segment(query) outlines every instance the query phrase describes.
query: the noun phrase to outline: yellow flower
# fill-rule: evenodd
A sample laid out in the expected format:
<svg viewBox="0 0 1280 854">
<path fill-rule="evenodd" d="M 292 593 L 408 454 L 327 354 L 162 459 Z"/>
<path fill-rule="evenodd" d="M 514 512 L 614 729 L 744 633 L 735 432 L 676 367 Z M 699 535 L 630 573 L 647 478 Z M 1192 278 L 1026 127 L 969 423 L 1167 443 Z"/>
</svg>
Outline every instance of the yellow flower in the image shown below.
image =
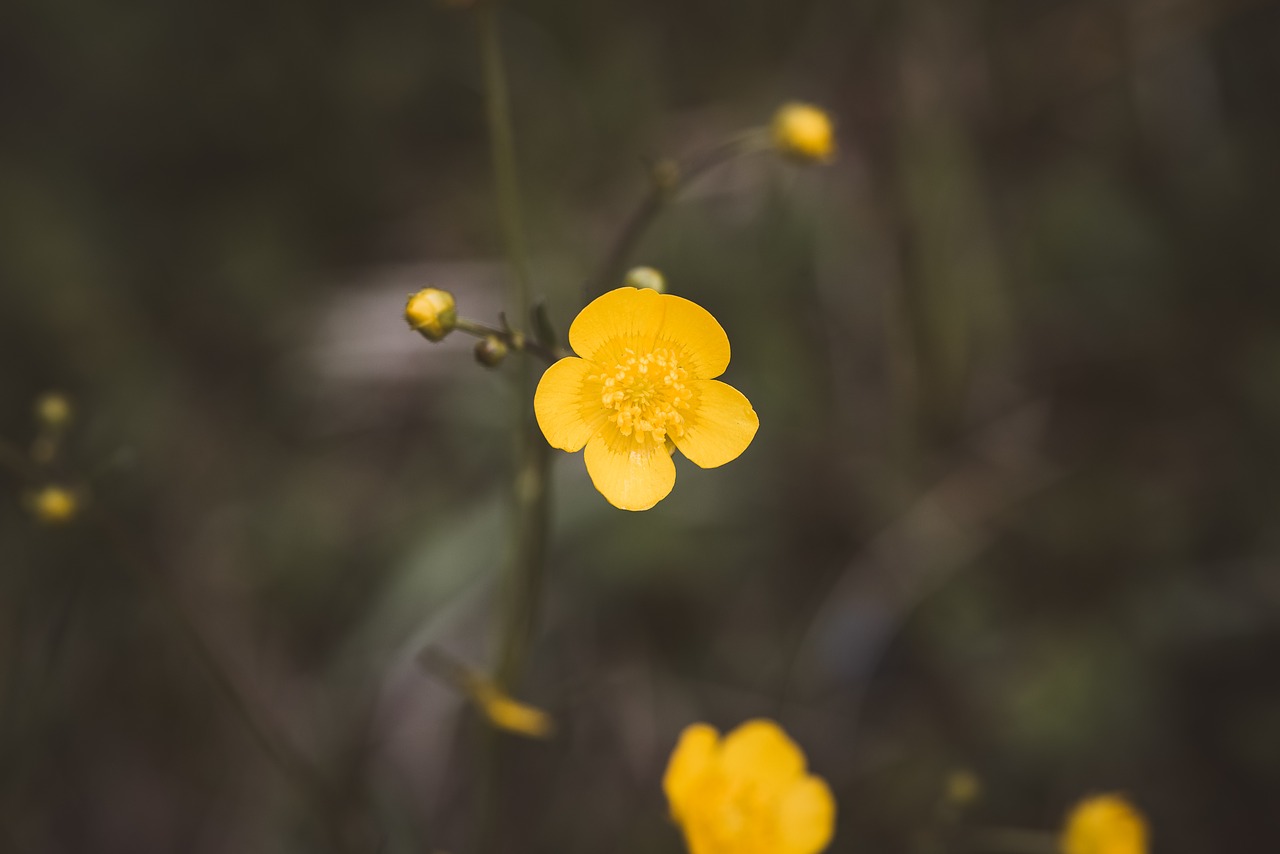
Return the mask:
<svg viewBox="0 0 1280 854">
<path fill-rule="evenodd" d="M 451 293 L 433 288 L 428 288 L 419 291 L 409 297 L 405 311 L 405 318 L 409 325 L 429 340 L 436 342 L 440 341 L 454 329 L 457 319 L 455 299 Z"/>
<path fill-rule="evenodd" d="M 76 514 L 79 504 L 75 495 L 71 490 L 55 485 L 49 485 L 42 488 L 30 497 L 31 510 L 40 522 L 51 525 L 59 525 L 70 521 Z"/>
<path fill-rule="evenodd" d="M 772 122 L 771 130 L 774 146 L 782 153 L 800 161 L 827 163 L 833 159 L 836 146 L 832 122 L 828 114 L 820 108 L 808 104 L 793 102 L 785 105 L 776 112 Z"/>
<path fill-rule="evenodd" d="M 567 357 L 547 368 L 536 390 L 534 404 L 538 423 L 550 444 L 571 453 L 585 448 L 585 465 L 595 486 L 613 506 L 629 510 L 647 510 L 669 494 L 675 481 L 672 445 L 701 468 L 718 467 L 738 457 L 748 447 L 758 428 L 758 419 L 745 395 L 717 380 L 729 364 L 730 348 L 726 333 L 708 311 L 688 300 L 648 289 L 622 287 L 600 296 L 582 310 L 569 329 L 570 345 L 581 358 Z"/>
<path fill-rule="evenodd" d="M 663 782 L 673 819 L 681 826 L 690 854 L 817 854 L 829 845 L 835 825 L 835 801 L 825 781 L 807 773 L 804 755 L 776 723 L 764 719 L 748 721 L 721 739 L 717 731 L 705 723 L 686 727 L 670 759 Z"/>
<path fill-rule="evenodd" d="M 1068 815 L 1061 839 L 1062 854 L 1146 854 L 1148 833 L 1145 819 L 1124 797 L 1114 794 L 1106 794 L 1086 798 L 1076 805 Z"/>
<path fill-rule="evenodd" d="M 534 707 L 515 700 L 506 694 L 488 678 L 472 672 L 465 677 L 465 689 L 475 704 L 493 726 L 512 733 L 538 738 L 545 738 L 551 734 L 553 727 L 551 718 L 544 712 Z"/>
</svg>

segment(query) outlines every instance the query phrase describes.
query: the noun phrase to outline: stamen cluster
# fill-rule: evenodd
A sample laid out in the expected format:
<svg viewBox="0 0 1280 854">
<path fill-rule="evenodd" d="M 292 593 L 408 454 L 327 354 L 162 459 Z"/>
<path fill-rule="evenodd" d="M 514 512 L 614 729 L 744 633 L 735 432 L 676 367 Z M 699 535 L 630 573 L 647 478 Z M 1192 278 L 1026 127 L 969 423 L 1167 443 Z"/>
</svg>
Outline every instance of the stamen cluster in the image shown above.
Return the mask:
<svg viewBox="0 0 1280 854">
<path fill-rule="evenodd" d="M 622 436 L 634 436 L 636 443 L 643 443 L 648 436 L 656 443 L 664 443 L 667 437 L 680 438 L 684 433 L 685 416 L 681 410 L 688 410 L 693 393 L 687 385 L 688 371 L 680 365 L 675 353 L 668 348 L 656 348 L 642 355 L 629 347 L 624 349 L 620 360 L 611 367 L 596 364 L 601 370 L 588 376 L 587 381 L 600 383 L 600 402 L 608 411 L 607 420 L 615 425 Z"/>
</svg>

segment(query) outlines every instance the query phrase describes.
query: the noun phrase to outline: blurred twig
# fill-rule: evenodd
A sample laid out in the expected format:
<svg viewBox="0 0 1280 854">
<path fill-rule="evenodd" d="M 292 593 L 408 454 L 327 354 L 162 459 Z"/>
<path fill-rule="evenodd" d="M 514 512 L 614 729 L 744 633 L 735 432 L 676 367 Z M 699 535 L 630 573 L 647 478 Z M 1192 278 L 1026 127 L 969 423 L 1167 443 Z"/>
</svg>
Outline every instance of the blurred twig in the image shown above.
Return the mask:
<svg viewBox="0 0 1280 854">
<path fill-rule="evenodd" d="M 651 166 L 649 190 L 618 233 L 597 272 L 584 284 L 584 299 L 588 301 L 611 288 L 620 285 L 629 258 L 646 231 L 667 205 L 698 178 L 715 167 L 745 154 L 765 149 L 769 146 L 768 134 L 762 129 L 752 129 L 730 138 L 706 151 L 692 156 L 684 164 L 671 159 L 659 160 Z"/>
<path fill-rule="evenodd" d="M 179 598 L 132 545 L 122 526 L 107 511 L 99 510 L 93 515 L 97 528 L 110 545 L 117 559 L 141 587 L 157 599 L 176 631 L 224 699 L 234 710 L 256 744 L 315 810 L 335 852 L 347 852 L 341 813 L 333 809 L 340 801 L 321 771 L 281 733 L 264 721 L 262 714 L 255 710 L 187 612 Z"/>
</svg>

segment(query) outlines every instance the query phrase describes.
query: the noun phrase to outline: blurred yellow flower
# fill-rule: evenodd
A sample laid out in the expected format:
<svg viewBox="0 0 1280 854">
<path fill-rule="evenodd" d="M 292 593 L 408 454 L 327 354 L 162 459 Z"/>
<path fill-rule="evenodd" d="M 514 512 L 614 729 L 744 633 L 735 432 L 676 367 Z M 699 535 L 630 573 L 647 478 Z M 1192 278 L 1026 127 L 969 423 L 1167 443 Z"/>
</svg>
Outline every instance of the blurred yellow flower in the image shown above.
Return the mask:
<svg viewBox="0 0 1280 854">
<path fill-rule="evenodd" d="M 793 102 L 784 105 L 776 112 L 772 122 L 771 129 L 774 146 L 784 154 L 800 161 L 827 163 L 833 159 L 836 146 L 833 124 L 828 114 L 817 106 Z"/>
<path fill-rule="evenodd" d="M 471 672 L 465 679 L 465 689 L 477 707 L 493 726 L 506 731 L 535 738 L 549 737 L 554 727 L 549 715 L 534 707 L 515 700 L 502 691 L 496 684 L 486 677 Z"/>
<path fill-rule="evenodd" d="M 570 345 L 581 358 L 567 357 L 547 368 L 536 390 L 534 404 L 538 422 L 550 445 L 572 453 L 585 448 L 585 465 L 595 486 L 613 506 L 628 510 L 647 510 L 670 493 L 675 480 L 672 445 L 701 468 L 718 467 L 740 456 L 758 431 L 758 418 L 746 397 L 730 386 L 714 379 L 722 374 L 730 361 L 730 345 L 724 330 L 709 312 L 689 300 L 648 289 L 622 287 L 600 296 L 582 310 L 569 329 Z"/>
<path fill-rule="evenodd" d="M 429 340 L 436 342 L 440 341 L 454 329 L 457 319 L 455 299 L 451 293 L 433 288 L 426 288 L 410 296 L 406 305 L 405 318 L 411 328 L 420 333 Z"/>
<path fill-rule="evenodd" d="M 828 846 L 835 828 L 835 802 L 826 782 L 807 773 L 804 754 L 775 722 L 761 719 L 744 723 L 721 739 L 717 731 L 707 724 L 695 724 L 685 729 L 670 759 L 663 782 L 673 819 L 681 826 L 690 854 L 816 854 Z"/>
<path fill-rule="evenodd" d="M 79 504 L 74 492 L 61 486 L 49 485 L 42 488 L 32 495 L 30 501 L 31 510 L 37 519 L 43 523 L 53 525 L 63 524 L 71 520 L 76 514 Z"/>
<path fill-rule="evenodd" d="M 968 769 L 961 768 L 951 772 L 946 779 L 944 793 L 944 799 L 947 803 L 960 807 L 967 806 L 978 800 L 982 791 L 982 783 L 975 773 Z"/>
<path fill-rule="evenodd" d="M 72 417 L 72 406 L 69 399 L 63 394 L 56 392 L 47 392 L 38 397 L 35 404 L 35 414 L 37 422 L 44 428 L 52 430 L 59 430 L 66 426 Z"/>
<path fill-rule="evenodd" d="M 1078 803 L 1068 815 L 1061 839 L 1062 854 L 1146 854 L 1148 833 L 1145 819 L 1124 797 L 1114 794 L 1105 794 L 1087 798 Z"/>
</svg>

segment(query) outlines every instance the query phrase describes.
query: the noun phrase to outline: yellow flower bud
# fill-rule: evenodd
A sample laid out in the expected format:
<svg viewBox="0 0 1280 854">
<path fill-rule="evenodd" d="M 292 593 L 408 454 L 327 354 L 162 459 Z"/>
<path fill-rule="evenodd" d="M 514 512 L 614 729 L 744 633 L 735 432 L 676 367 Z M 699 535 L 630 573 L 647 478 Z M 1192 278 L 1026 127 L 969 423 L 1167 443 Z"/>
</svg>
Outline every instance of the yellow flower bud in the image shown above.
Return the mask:
<svg viewBox="0 0 1280 854">
<path fill-rule="evenodd" d="M 410 327 L 435 343 L 440 341 L 454 329 L 457 321 L 456 303 L 452 293 L 432 288 L 425 288 L 409 297 L 405 311 L 405 317 Z"/>
<path fill-rule="evenodd" d="M 63 394 L 56 392 L 48 392 L 37 398 L 35 405 L 35 416 L 37 421 L 42 427 L 52 430 L 60 430 L 68 424 L 72 416 L 72 407 L 68 398 Z"/>
<path fill-rule="evenodd" d="M 828 163 L 833 159 L 836 147 L 833 125 L 829 115 L 818 107 L 804 103 L 792 102 L 781 107 L 774 116 L 771 127 L 773 144 L 779 152 L 793 159 L 804 162 Z"/>
<path fill-rule="evenodd" d="M 513 699 L 486 677 L 471 672 L 466 679 L 465 688 L 478 709 L 494 727 L 519 735 L 536 738 L 545 738 L 550 736 L 554 728 L 552 720 L 544 711 Z"/>
<path fill-rule="evenodd" d="M 1068 816 L 1061 837 L 1062 854 L 1147 854 L 1147 826 L 1144 817 L 1121 795 L 1107 794 L 1086 798 L 1076 805 Z"/>
<path fill-rule="evenodd" d="M 626 274 L 624 285 L 637 288 L 647 288 L 660 293 L 666 293 L 665 278 L 661 272 L 651 267 L 642 266 L 633 268 Z"/>
<path fill-rule="evenodd" d="M 79 509 L 79 503 L 74 492 L 64 487 L 53 485 L 46 485 L 30 497 L 30 506 L 33 513 L 40 522 L 50 525 L 58 525 L 66 523 L 73 519 Z"/>
<path fill-rule="evenodd" d="M 474 351 L 477 361 L 483 365 L 490 367 L 494 367 L 502 363 L 509 351 L 507 344 L 499 337 L 495 335 L 489 335 L 477 342 Z"/>
<path fill-rule="evenodd" d="M 980 779 L 971 771 L 967 769 L 957 769 L 949 774 L 946 780 L 944 798 L 947 803 L 959 807 L 971 806 L 981 796 L 982 786 Z"/>
</svg>

